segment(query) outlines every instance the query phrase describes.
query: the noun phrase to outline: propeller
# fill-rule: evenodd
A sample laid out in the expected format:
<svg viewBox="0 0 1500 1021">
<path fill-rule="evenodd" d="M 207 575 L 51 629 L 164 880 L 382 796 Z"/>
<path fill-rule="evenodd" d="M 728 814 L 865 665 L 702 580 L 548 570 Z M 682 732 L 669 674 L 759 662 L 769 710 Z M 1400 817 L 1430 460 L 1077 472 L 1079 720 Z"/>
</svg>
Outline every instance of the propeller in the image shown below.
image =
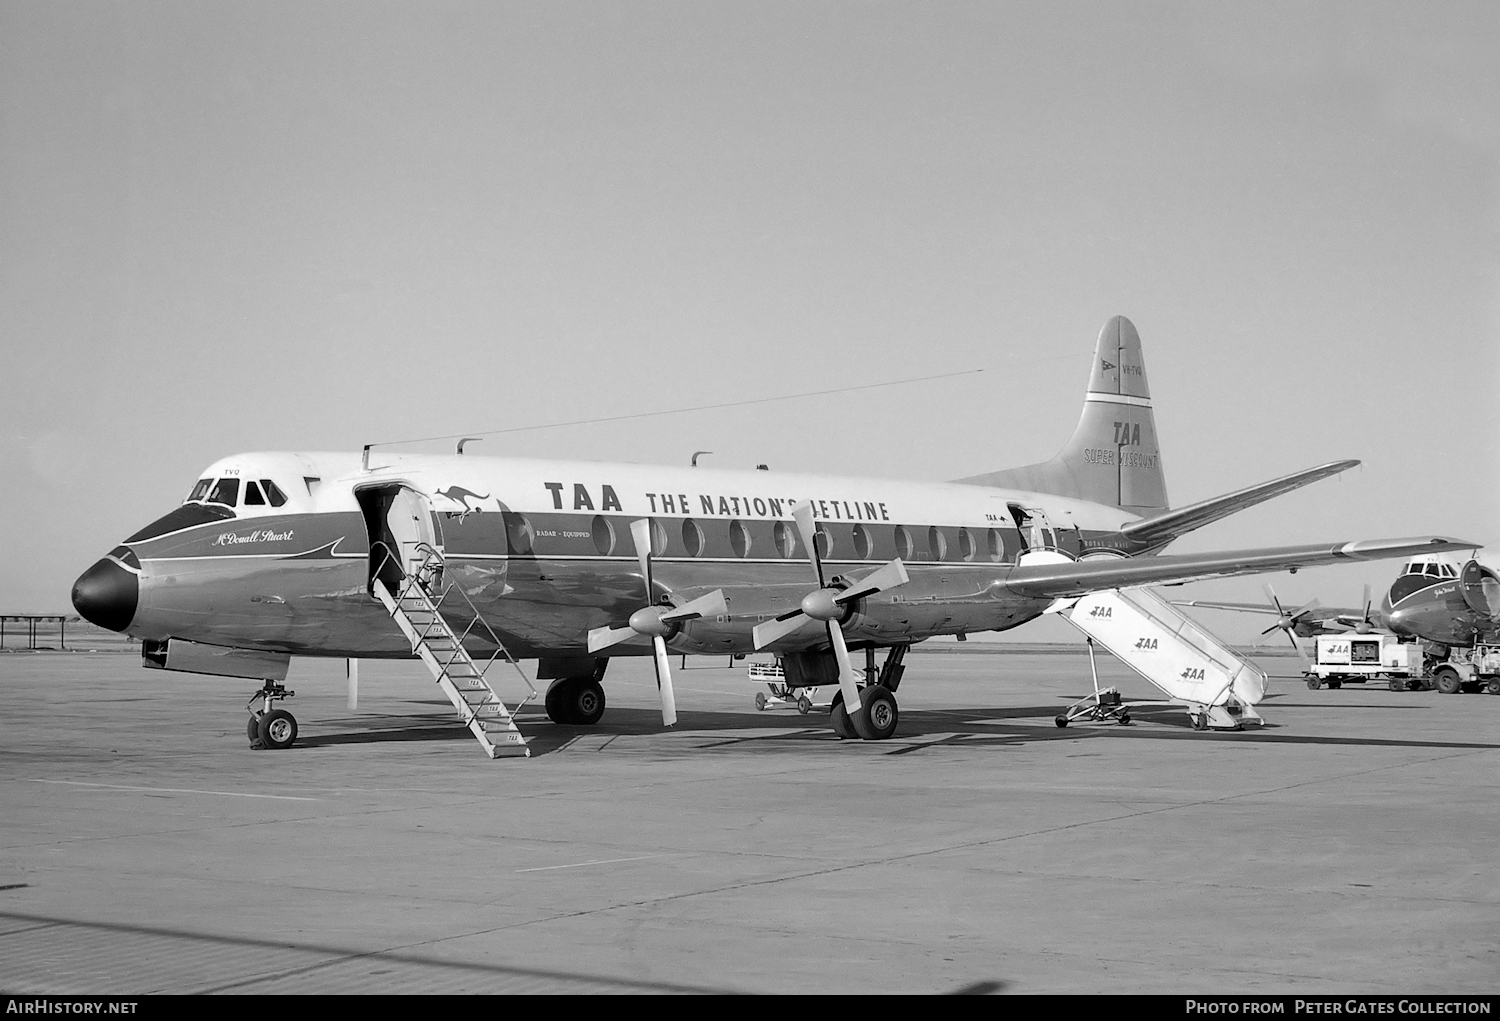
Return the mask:
<svg viewBox="0 0 1500 1021">
<path fill-rule="evenodd" d="M 627 626 L 620 628 L 603 627 L 590 630 L 588 634 L 588 651 L 594 653 L 639 635 L 649 636 L 652 640 L 657 681 L 661 699 L 663 724 L 672 727 L 677 721 L 674 694 L 665 640 L 675 635 L 684 621 L 728 613 L 727 604 L 722 590 L 716 590 L 677 607 L 653 604 L 654 591 L 651 567 L 652 549 L 651 522 L 643 518 L 632 523 L 631 532 L 647 594 L 647 605 L 632 613 Z"/>
<path fill-rule="evenodd" d="M 1288 611 L 1281 603 L 1268 582 L 1263 588 L 1269 601 L 1279 616 L 1277 622 L 1261 632 L 1262 636 L 1269 634 L 1273 631 L 1280 630 L 1285 633 L 1301 660 L 1306 664 L 1307 660 L 1306 654 L 1297 642 L 1295 628 L 1302 618 L 1311 610 L 1319 606 L 1319 601 L 1315 599 L 1294 610 Z"/>
<path fill-rule="evenodd" d="M 816 540 L 817 534 L 811 503 L 803 502 L 793 511 L 793 518 L 812 565 L 817 588 L 803 597 L 798 607 L 754 628 L 754 647 L 761 649 L 815 621 L 824 623 L 839 667 L 840 685 L 847 713 L 857 712 L 860 706 L 859 689 L 860 674 L 852 665 L 840 623 L 849 606 L 863 597 L 905 584 L 910 579 L 901 559 L 890 561 L 843 590 L 827 585 Z"/>
</svg>

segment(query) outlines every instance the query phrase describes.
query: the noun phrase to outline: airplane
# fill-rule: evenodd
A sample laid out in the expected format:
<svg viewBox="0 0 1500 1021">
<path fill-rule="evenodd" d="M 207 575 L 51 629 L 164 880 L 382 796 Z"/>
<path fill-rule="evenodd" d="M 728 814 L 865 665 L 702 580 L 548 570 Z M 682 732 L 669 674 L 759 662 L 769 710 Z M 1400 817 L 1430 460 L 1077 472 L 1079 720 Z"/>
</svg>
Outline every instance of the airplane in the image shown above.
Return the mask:
<svg viewBox="0 0 1500 1021">
<path fill-rule="evenodd" d="M 791 688 L 838 685 L 830 716 L 838 737 L 877 740 L 894 736 L 906 650 L 926 638 L 1014 628 L 1052 611 L 1100 640 L 1188 709 L 1196 728 L 1237 729 L 1264 692 L 1264 674 L 1225 662 L 1212 638 L 1156 626 L 1176 611 L 1159 599 L 1146 606 L 1143 586 L 1475 547 L 1444 537 L 1332 542 L 1191 554 L 1161 552 L 1182 534 L 1360 463 L 1340 460 L 1174 509 L 1170 507 L 1139 336 L 1130 320 L 1116 315 L 1100 331 L 1079 424 L 1061 452 L 1046 462 L 939 483 L 615 463 L 487 457 L 455 454 L 271 452 L 237 454 L 208 466 L 179 507 L 135 532 L 81 575 L 71 591 L 74 605 L 90 622 L 141 639 L 144 666 L 260 680 L 246 729 L 253 747 L 286 748 L 296 740 L 297 721 L 282 707 L 289 657 L 420 658 L 490 756 L 530 754 L 511 709 L 495 688 L 490 666 L 534 659 L 548 717 L 560 724 L 596 725 L 606 708 L 603 678 L 613 655 L 653 656 L 665 726 L 677 719 L 668 653 L 721 656 L 766 651 L 779 655 Z"/>
<path fill-rule="evenodd" d="M 1195 600 L 1173 600 L 1173 605 L 1278 616 L 1278 620 L 1261 634 L 1281 629 L 1290 636 L 1306 638 L 1327 634 L 1387 632 L 1408 639 L 1423 639 L 1439 644 L 1464 646 L 1500 642 L 1500 624 L 1494 617 L 1500 610 L 1500 575 L 1473 559 L 1460 565 L 1445 556 L 1422 555 L 1407 562 L 1376 608 L 1366 585 L 1363 607 L 1322 607 L 1316 599 L 1292 611 L 1285 608 L 1269 585 L 1264 586 L 1269 601 L 1265 604 Z"/>
</svg>

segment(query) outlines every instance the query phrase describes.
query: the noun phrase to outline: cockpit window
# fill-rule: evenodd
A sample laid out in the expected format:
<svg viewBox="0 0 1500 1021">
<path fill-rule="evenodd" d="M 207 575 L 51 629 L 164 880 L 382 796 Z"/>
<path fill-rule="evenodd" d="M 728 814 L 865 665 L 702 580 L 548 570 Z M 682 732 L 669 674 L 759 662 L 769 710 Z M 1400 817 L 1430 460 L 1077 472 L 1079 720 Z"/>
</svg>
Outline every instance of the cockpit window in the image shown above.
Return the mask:
<svg viewBox="0 0 1500 1021">
<path fill-rule="evenodd" d="M 236 505 L 239 489 L 240 480 L 235 478 L 225 478 L 218 481 L 208 498 L 208 502 L 221 504 L 231 507 Z"/>
<path fill-rule="evenodd" d="M 266 502 L 261 493 L 260 489 L 254 481 L 246 482 L 245 501 L 246 506 L 256 505 L 263 506 Z"/>
<path fill-rule="evenodd" d="M 214 480 L 211 478 L 203 478 L 198 481 L 187 498 L 186 502 L 193 502 L 201 500 L 208 491 Z"/>
<path fill-rule="evenodd" d="M 287 498 L 283 491 L 271 480 L 261 479 L 260 485 L 264 492 L 267 499 L 272 507 L 280 507 L 287 502 Z"/>
</svg>

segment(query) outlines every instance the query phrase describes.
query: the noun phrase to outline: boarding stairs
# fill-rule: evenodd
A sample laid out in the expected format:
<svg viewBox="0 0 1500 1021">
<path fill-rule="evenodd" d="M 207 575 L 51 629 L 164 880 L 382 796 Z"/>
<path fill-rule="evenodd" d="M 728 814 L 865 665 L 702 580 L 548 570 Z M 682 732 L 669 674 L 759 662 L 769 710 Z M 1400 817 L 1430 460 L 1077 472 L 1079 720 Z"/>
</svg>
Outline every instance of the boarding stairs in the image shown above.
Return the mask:
<svg viewBox="0 0 1500 1021">
<path fill-rule="evenodd" d="M 531 755 L 525 739 L 515 723 L 515 710 L 508 708 L 487 677 L 491 668 L 501 657 L 513 666 L 528 690 L 518 701 L 517 710 L 540 695 L 462 590 L 451 582 L 444 583 L 445 573 L 441 553 L 428 548 L 419 563 L 400 580 L 394 593 L 379 577 L 372 582 L 372 590 L 404 634 L 437 683 L 490 758 Z M 477 662 L 464 645 L 472 637 L 494 645 L 495 651 L 483 663 Z M 453 616 L 470 620 L 462 633 L 455 631 L 439 609 L 449 603 Z"/>
<path fill-rule="evenodd" d="M 1079 599 L 1059 600 L 1050 610 L 1057 613 L 1188 710 L 1196 729 L 1241 729 L 1245 722 L 1264 722 L 1252 707 L 1264 697 L 1267 681 L 1265 673 L 1163 599 L 1146 589 L 1096 591 Z"/>
</svg>

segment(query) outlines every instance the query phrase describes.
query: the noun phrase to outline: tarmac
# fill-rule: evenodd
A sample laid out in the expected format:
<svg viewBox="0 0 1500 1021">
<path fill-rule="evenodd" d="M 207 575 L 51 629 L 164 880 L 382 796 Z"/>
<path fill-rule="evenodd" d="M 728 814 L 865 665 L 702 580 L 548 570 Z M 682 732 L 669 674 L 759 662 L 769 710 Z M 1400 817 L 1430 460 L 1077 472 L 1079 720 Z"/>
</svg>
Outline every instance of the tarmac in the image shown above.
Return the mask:
<svg viewBox="0 0 1500 1021">
<path fill-rule="evenodd" d="M 756 710 L 744 663 L 694 662 L 676 674 L 680 724 L 662 729 L 650 660 L 616 660 L 605 682 L 610 707 L 597 727 L 558 727 L 532 706 L 520 717 L 534 756 L 489 761 L 416 662 L 363 662 L 357 711 L 347 709 L 342 662 L 295 661 L 289 683 L 302 734 L 288 751 L 251 750 L 242 707 L 256 684 L 147 670 L 126 654 L 4 654 L 0 670 L 0 990 L 18 994 L 283 993 L 840 993 L 1493 994 L 1500 986 L 1500 887 L 1493 860 L 1500 843 L 1500 698 L 1356 686 L 1310 692 L 1299 679 L 1277 679 L 1260 709 L 1268 725 L 1238 733 L 1195 732 L 1180 709 L 1138 707 L 1130 724 L 1054 725 L 1058 710 L 1091 689 L 1082 648 L 1058 655 L 970 646 L 960 653 L 914 648 L 900 692 L 901 729 L 890 742 L 837 741 L 824 711 Z M 1149 685 L 1103 655 L 1100 673 L 1132 698 L 1158 698 Z M 1295 659 L 1265 658 L 1272 674 L 1295 674 Z"/>
</svg>

